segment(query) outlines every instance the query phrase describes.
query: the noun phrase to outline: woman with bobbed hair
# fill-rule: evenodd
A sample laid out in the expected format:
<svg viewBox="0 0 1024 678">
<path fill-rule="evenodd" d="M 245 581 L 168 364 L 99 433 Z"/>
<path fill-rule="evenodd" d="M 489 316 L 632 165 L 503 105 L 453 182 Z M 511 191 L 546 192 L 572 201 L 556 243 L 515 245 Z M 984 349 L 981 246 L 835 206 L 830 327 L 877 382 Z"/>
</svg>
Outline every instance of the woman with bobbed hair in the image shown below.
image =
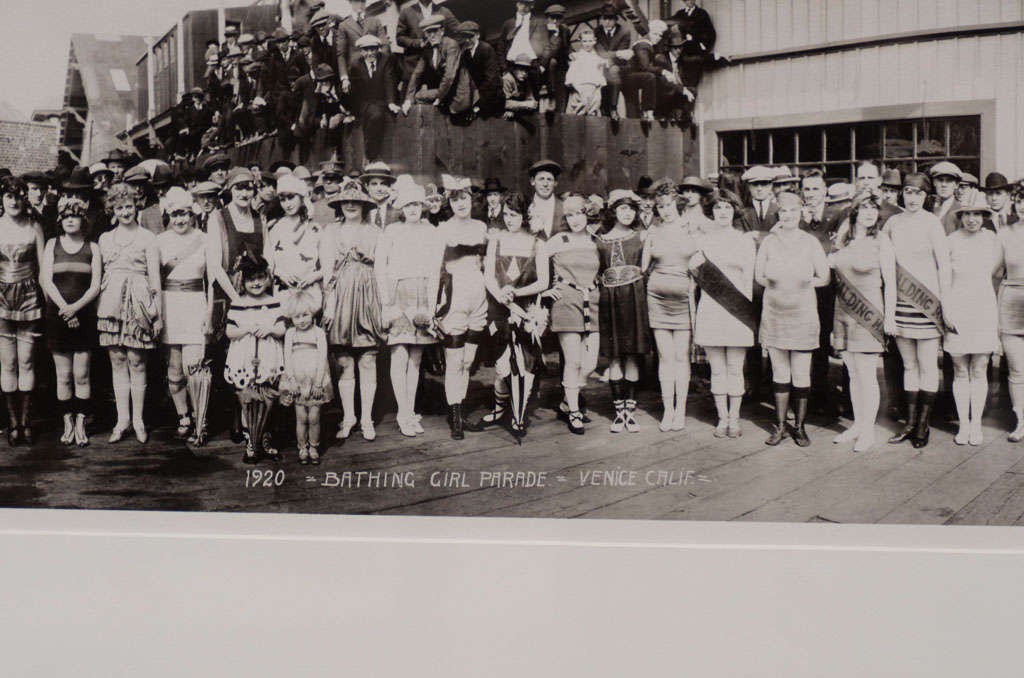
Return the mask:
<svg viewBox="0 0 1024 678">
<path fill-rule="evenodd" d="M 744 392 L 743 368 L 746 351 L 754 345 L 754 330 L 756 323 L 752 301 L 756 246 L 752 238 L 734 227 L 735 217 L 741 210 L 739 199 L 729 190 L 716 190 L 710 194 L 705 204 L 705 213 L 709 220 L 697 242 L 699 250 L 690 257 L 688 267 L 702 293 L 694 319 L 694 342 L 705 349 L 711 372 L 711 387 L 718 418 L 714 433 L 716 437 L 739 437 L 742 433 L 738 418 Z"/>
<path fill-rule="evenodd" d="M 949 325 L 942 317 L 942 305 L 951 283 L 950 255 L 944 227 L 936 216 L 924 209 L 925 200 L 931 192 L 931 180 L 925 174 L 913 173 L 905 177 L 902 192 L 904 211 L 889 218 L 884 229 L 894 246 L 897 278 L 896 341 L 904 366 L 903 382 L 907 406 L 907 425 L 889 440 L 890 445 L 910 440 L 915 448 L 925 447 L 929 438 L 929 419 L 939 385 L 938 351 L 940 338 Z"/>
<path fill-rule="evenodd" d="M 791 392 L 794 402 L 795 425 L 789 433 L 798 446 L 805 447 L 810 445 L 805 426 L 810 387 L 810 365 L 813 352 L 818 348 L 820 325 L 815 288 L 829 284 L 830 274 L 825 254 L 818 239 L 799 228 L 802 205 L 800 198 L 793 193 L 783 192 L 778 196 L 779 222 L 763 239 L 758 251 L 755 273 L 755 281 L 765 288 L 759 332 L 759 339 L 762 346 L 768 349 L 772 367 L 776 412 L 776 426 L 765 444 L 778 445 L 787 435 L 787 413 Z"/>
<path fill-rule="evenodd" d="M 290 296 L 299 290 L 308 290 L 319 307 L 323 305 L 322 282 L 325 274 L 319 254 L 321 238 L 327 224 L 319 224 L 311 220 L 308 201 L 309 191 L 305 182 L 291 175 L 284 175 L 278 183 L 277 194 L 283 215 L 267 224 L 268 233 L 265 257 L 271 265 L 275 295 L 284 306 Z"/>
<path fill-rule="evenodd" d="M 127 184 L 119 183 L 109 188 L 105 200 L 108 211 L 112 212 L 114 228 L 100 236 L 99 247 L 103 262 L 103 282 L 97 310 L 97 326 L 100 346 L 107 348 L 110 357 L 117 415 L 117 420 L 109 440 L 115 444 L 123 439 L 129 428 L 134 428 L 138 442 L 145 443 L 148 439 L 144 421 L 144 405 L 147 382 L 146 364 L 148 352 L 156 347 L 161 330 L 161 302 L 160 253 L 155 234 L 138 225 L 137 191 Z"/>
<path fill-rule="evenodd" d="M 850 393 L 853 410 L 853 425 L 833 439 L 834 444 L 854 442 L 853 451 L 858 452 L 869 450 L 874 442 L 874 429 L 880 398 L 877 370 L 879 355 L 884 353 L 885 336 L 895 333 L 895 307 L 896 303 L 895 256 L 891 241 L 880 232 L 883 198 L 879 192 L 866 192 L 857 197 L 849 215 L 836 237 L 836 251 L 828 257 L 835 274 L 836 282 L 836 303 L 831 341 L 832 347 L 840 353 L 850 375 Z"/>
</svg>

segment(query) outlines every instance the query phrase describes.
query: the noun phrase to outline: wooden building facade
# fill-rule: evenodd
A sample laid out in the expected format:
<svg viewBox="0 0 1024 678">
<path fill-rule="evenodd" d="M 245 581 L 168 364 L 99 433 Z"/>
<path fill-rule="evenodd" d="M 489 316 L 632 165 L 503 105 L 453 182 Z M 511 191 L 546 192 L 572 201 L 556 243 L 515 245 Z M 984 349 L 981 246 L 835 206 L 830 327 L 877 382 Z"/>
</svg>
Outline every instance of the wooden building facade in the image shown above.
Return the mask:
<svg viewBox="0 0 1024 678">
<path fill-rule="evenodd" d="M 708 74 L 700 86 L 697 117 L 700 128 L 700 166 L 705 174 L 723 167 L 739 170 L 753 164 L 821 166 L 831 179 L 851 178 L 857 162 L 868 159 L 905 170 L 924 169 L 941 159 L 949 159 L 978 176 L 997 170 L 1015 178 L 1024 173 L 1024 0 L 702 0 L 718 30 L 717 53 L 731 57 L 731 63 Z"/>
</svg>

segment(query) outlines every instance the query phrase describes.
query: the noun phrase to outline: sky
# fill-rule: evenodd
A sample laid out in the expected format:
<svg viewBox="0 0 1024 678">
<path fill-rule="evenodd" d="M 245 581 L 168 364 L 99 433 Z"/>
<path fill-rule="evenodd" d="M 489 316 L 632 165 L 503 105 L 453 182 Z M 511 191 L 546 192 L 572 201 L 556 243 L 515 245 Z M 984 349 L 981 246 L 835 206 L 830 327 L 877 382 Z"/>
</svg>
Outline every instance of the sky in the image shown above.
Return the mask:
<svg viewBox="0 0 1024 678">
<path fill-rule="evenodd" d="M 59 107 L 62 102 L 70 37 L 72 33 L 94 33 L 156 36 L 171 28 L 184 13 L 191 10 L 218 7 L 223 0 L 0 0 L 0 103 L 16 109 L 26 119 L 34 109 Z M 227 1 L 227 6 L 241 6 L 250 4 L 250 0 Z"/>
</svg>

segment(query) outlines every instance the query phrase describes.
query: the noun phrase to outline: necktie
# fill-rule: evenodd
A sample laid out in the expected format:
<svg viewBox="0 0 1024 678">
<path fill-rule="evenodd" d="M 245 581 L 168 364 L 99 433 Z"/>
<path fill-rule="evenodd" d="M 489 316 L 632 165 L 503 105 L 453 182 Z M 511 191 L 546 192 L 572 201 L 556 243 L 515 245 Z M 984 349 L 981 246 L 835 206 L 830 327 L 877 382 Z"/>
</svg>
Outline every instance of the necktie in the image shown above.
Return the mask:
<svg viewBox="0 0 1024 678">
<path fill-rule="evenodd" d="M 433 50 L 432 63 L 435 70 L 438 68 L 440 57 L 440 51 L 436 46 Z"/>
<path fill-rule="evenodd" d="M 370 80 L 374 77 L 375 67 L 375 62 L 373 61 L 368 61 L 367 64 L 369 75 Z"/>
</svg>

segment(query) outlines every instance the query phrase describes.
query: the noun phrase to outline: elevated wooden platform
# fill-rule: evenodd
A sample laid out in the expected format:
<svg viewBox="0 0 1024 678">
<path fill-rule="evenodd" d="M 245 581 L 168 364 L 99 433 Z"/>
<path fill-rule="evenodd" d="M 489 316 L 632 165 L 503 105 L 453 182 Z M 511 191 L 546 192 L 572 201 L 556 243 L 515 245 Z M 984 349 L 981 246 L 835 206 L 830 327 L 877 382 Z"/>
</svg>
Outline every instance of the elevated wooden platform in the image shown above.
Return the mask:
<svg viewBox="0 0 1024 678">
<path fill-rule="evenodd" d="M 640 176 L 681 178 L 698 172 L 697 142 L 689 127 L 624 119 L 614 124 L 609 118 L 557 115 L 535 116 L 533 133 L 520 123 L 498 119 L 477 120 L 467 126 L 456 126 L 430 106 L 414 106 L 408 117 L 392 118 L 387 125 L 381 160 L 389 163 L 397 173 L 410 173 L 420 182 L 437 182 L 441 173 L 481 178 L 498 177 L 507 188 L 528 190 L 527 168 L 542 157 L 559 162 L 565 170 L 558 190 L 575 190 L 587 193 L 605 193 L 612 188 L 635 188 Z M 311 169 L 337 152 L 348 168 L 361 168 L 365 163 L 361 128 L 357 122 L 345 131 L 339 149 L 328 146 L 324 132 L 319 132 L 310 157 L 301 161 Z M 282 155 L 275 138 L 269 138 L 234 149 L 229 153 L 238 164 L 268 166 Z M 296 151 L 290 160 L 300 162 Z"/>
</svg>

